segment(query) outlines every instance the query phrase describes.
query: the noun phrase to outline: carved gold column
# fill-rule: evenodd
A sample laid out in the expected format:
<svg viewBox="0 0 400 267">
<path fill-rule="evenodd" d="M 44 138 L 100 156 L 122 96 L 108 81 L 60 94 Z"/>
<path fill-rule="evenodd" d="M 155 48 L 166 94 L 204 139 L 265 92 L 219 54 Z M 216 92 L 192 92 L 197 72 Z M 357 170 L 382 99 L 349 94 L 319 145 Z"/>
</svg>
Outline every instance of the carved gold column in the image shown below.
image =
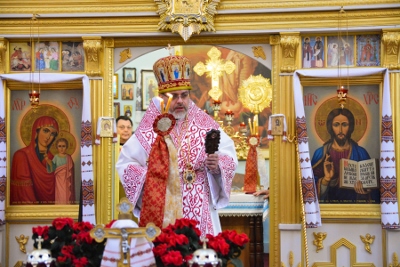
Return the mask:
<svg viewBox="0 0 400 267">
<path fill-rule="evenodd" d="M 0 37 L 0 74 L 4 74 L 6 71 L 6 65 L 8 61 L 6 59 L 7 43 L 8 43 L 6 38 Z"/>
<path fill-rule="evenodd" d="M 400 29 L 384 29 L 382 36 L 383 49 L 382 64 L 385 67 L 389 69 L 390 89 L 391 93 L 392 107 L 393 125 L 394 133 L 395 147 L 399 148 L 400 138 L 400 107 L 399 109 L 400 101 L 400 58 Z M 396 161 L 396 173 L 397 177 L 400 177 L 400 160 L 397 160 Z M 400 184 L 400 179 L 397 179 L 397 196 L 400 196 L 399 192 Z M 396 159 L 399 159 L 400 155 L 400 150 L 396 149 L 395 153 Z"/>
<path fill-rule="evenodd" d="M 91 98 L 93 133 L 93 141 L 97 130 L 97 122 L 99 117 L 112 117 L 113 98 L 110 87 L 108 83 L 109 79 L 107 68 L 105 62 L 110 58 L 109 50 L 105 49 L 105 42 L 101 37 L 83 36 L 85 53 L 85 58 L 86 74 L 90 77 Z M 111 219 L 111 195 L 112 187 L 111 183 L 112 179 L 111 167 L 112 163 L 112 138 L 101 138 L 100 145 L 93 145 L 93 162 L 95 201 L 96 223 L 107 224 Z M 111 57 L 113 56 L 111 52 Z"/>
<path fill-rule="evenodd" d="M 279 65 L 280 72 L 279 77 L 280 84 L 279 87 L 280 89 L 273 98 L 277 100 L 273 108 L 273 113 L 281 113 L 286 116 L 287 126 L 287 133 L 291 135 L 296 135 L 294 100 L 293 89 L 293 74 L 300 62 L 297 57 L 297 53 L 300 42 L 299 32 L 281 33 L 280 44 L 280 55 L 282 60 Z M 281 160 L 276 167 L 281 171 L 281 183 L 282 189 L 279 201 L 283 206 L 279 209 L 283 211 L 281 222 L 290 223 L 299 223 L 299 205 L 298 201 L 299 189 L 296 180 L 300 177 L 296 177 L 297 173 L 297 162 L 295 146 L 284 143 L 279 139 L 271 143 L 278 145 L 280 154 L 279 159 L 285 159 L 285 161 Z M 287 198 L 288 195 L 293 196 L 293 198 Z"/>
<path fill-rule="evenodd" d="M 97 36 L 93 36 L 87 37 L 83 36 L 82 39 L 84 40 L 83 45 L 86 54 L 85 59 L 86 73 L 89 77 L 100 76 L 102 73 L 101 68 L 102 70 L 102 64 L 101 60 L 102 58 L 101 53 L 103 50 L 103 43 L 102 38 Z"/>
<path fill-rule="evenodd" d="M 297 168 L 295 146 L 288 143 L 282 142 L 282 136 L 276 136 L 270 143 L 270 249 L 270 266 L 281 266 L 279 223 L 287 224 L 299 223 L 299 189 L 297 185 L 296 179 Z M 293 88 L 292 82 L 293 72 L 297 68 L 298 62 L 296 54 L 300 41 L 299 33 L 292 32 L 279 35 L 271 36 L 270 41 L 272 48 L 272 78 L 273 86 L 272 109 L 272 114 L 285 114 L 287 123 L 287 130 L 289 134 L 295 134 L 295 118 Z"/>
<path fill-rule="evenodd" d="M 107 179 L 103 181 L 107 188 L 100 188 L 102 191 L 102 196 L 107 196 L 107 203 L 104 203 L 104 207 L 108 207 L 105 214 L 105 210 L 99 212 L 103 212 L 103 217 L 109 221 L 113 219 L 118 219 L 118 211 L 116 211 L 116 205 L 120 202 L 119 191 L 119 179 L 116 175 L 115 165 L 117 160 L 115 153 L 117 148 L 119 148 L 119 144 L 115 143 L 112 143 L 109 137 L 109 141 L 106 155 L 108 155 L 107 162 L 107 169 L 103 171 L 107 174 Z M 114 71 L 114 49 L 115 47 L 113 38 L 104 39 L 104 63 L 103 67 L 104 75 L 104 95 L 107 100 L 106 102 L 107 104 L 105 112 L 112 117 L 114 113 L 113 112 L 113 108 L 114 100 L 113 95 L 112 86 Z"/>
</svg>

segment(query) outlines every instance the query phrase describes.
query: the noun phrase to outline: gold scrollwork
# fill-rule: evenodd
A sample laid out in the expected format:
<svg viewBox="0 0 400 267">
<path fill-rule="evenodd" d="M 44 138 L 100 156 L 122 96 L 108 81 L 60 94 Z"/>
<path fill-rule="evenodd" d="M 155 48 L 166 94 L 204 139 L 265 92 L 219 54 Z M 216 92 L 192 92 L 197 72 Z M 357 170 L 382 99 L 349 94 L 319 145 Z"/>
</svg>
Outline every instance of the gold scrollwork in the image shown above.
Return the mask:
<svg viewBox="0 0 400 267">
<path fill-rule="evenodd" d="M 102 41 L 101 37 L 81 37 L 84 39 L 83 46 L 85 50 L 86 56 L 86 74 L 89 76 L 99 76 L 101 73 L 101 66 L 99 58 L 100 58 L 100 53 L 103 49 L 102 45 Z"/>
<path fill-rule="evenodd" d="M 385 55 L 383 65 L 388 68 L 392 70 L 396 69 L 400 69 L 399 55 L 400 37 L 400 32 L 390 31 L 385 31 L 382 37 L 382 41 L 385 47 Z"/>
<path fill-rule="evenodd" d="M 299 36 L 291 35 L 282 35 L 281 38 L 280 43 L 282 50 L 283 63 L 281 67 L 281 72 L 292 72 L 296 70 L 295 60 L 296 58 L 296 51 L 299 44 L 300 43 Z"/>
</svg>

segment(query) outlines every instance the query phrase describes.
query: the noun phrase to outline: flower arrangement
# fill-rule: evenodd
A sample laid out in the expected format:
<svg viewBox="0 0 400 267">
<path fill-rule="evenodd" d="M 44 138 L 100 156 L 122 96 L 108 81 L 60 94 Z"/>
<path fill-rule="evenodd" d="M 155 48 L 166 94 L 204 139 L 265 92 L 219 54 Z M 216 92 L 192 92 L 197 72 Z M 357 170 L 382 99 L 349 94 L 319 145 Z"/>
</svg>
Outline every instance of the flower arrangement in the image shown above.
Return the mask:
<svg viewBox="0 0 400 267">
<path fill-rule="evenodd" d="M 50 250 L 54 259 L 55 257 L 58 266 L 62 267 L 66 266 L 85 267 L 89 267 L 100 266 L 101 260 L 105 245 L 104 246 L 105 241 L 98 243 L 90 236 L 90 231 L 93 227 L 93 225 L 87 222 L 75 222 L 70 218 L 56 218 L 53 221 L 51 226 L 39 226 L 32 229 L 33 233 L 34 247 L 39 248 L 39 242 L 41 242 L 41 248 Z"/>
<path fill-rule="evenodd" d="M 70 218 L 55 218 L 50 226 L 43 226 L 33 227 L 33 233 L 34 247 L 37 248 L 47 249 L 51 251 L 52 257 L 56 259 L 56 263 L 52 263 L 50 267 L 65 267 L 69 266 L 80 267 L 95 267 L 100 266 L 106 240 L 98 244 L 89 234 L 94 225 L 87 222 L 75 222 Z M 198 221 L 182 218 L 184 219 L 177 219 L 174 224 L 162 229 L 161 233 L 153 242 L 154 245 L 153 250 L 156 260 L 157 267 L 187 267 L 188 260 L 192 259 L 194 251 L 203 247 L 203 241 L 200 240 L 201 232 L 197 227 Z M 228 262 L 232 265 L 238 267 L 242 266 L 239 256 L 249 240 L 246 234 L 239 234 L 233 230 L 225 230 L 216 236 L 206 235 L 207 241 L 207 247 L 214 250 L 222 261 L 222 267 L 226 267 Z M 113 220 L 105 227 L 107 228 L 112 224 Z M 45 267 L 45 264 L 39 265 L 36 267 Z M 32 267 L 27 264 L 26 267 Z"/>
<path fill-rule="evenodd" d="M 153 250 L 156 260 L 157 267 L 186 267 L 188 262 L 192 257 L 193 252 L 202 247 L 202 241 L 200 240 L 201 232 L 197 227 L 198 221 L 187 219 L 177 219 L 174 224 L 162 229 L 161 233 L 153 242 L 154 246 Z M 249 239 L 246 234 L 239 234 L 233 230 L 225 230 L 216 236 L 206 235 L 208 240 L 207 247 L 216 251 L 218 255 L 218 258 L 222 260 L 223 267 L 227 266 L 228 262 L 236 267 L 243 266 L 239 258 L 241 251 L 249 241 Z"/>
<path fill-rule="evenodd" d="M 245 247 L 245 245 L 250 241 L 247 235 L 243 233 L 239 234 L 234 230 L 226 230 L 216 235 L 218 236 L 206 235 L 208 242 L 208 247 L 216 251 L 218 255 L 218 258 L 222 260 L 223 266 L 227 266 L 228 262 L 232 265 L 238 267 L 243 266 L 239 258 L 241 252 Z"/>
</svg>

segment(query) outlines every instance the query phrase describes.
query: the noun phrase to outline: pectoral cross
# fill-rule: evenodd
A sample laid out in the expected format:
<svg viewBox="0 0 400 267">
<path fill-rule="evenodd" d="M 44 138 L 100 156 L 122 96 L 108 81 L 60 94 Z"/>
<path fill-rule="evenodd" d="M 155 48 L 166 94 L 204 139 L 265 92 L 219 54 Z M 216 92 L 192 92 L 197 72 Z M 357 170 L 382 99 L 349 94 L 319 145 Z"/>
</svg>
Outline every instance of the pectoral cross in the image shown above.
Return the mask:
<svg viewBox="0 0 400 267">
<path fill-rule="evenodd" d="M 154 240 L 161 232 L 160 228 L 156 226 L 152 223 L 148 223 L 146 227 L 128 228 L 105 228 L 104 224 L 98 225 L 90 231 L 90 236 L 98 242 L 102 242 L 106 238 L 118 238 L 121 240 L 120 257 L 118 264 L 118 267 L 126 267 L 130 266 L 130 246 L 132 238 L 139 238 L 144 237 L 150 242 Z M 122 198 L 117 208 L 120 212 L 119 219 L 125 219 L 130 216 L 130 213 L 132 209 L 132 205 L 127 198 Z"/>
<path fill-rule="evenodd" d="M 212 87 L 208 94 L 210 95 L 212 99 L 217 100 L 221 97 L 222 91 L 219 87 L 219 77 L 223 75 L 224 71 L 225 73 L 230 74 L 236 69 L 236 65 L 232 61 L 226 60 L 220 59 L 221 53 L 215 46 L 209 50 L 207 54 L 211 59 L 207 60 L 205 65 L 202 61 L 197 63 L 193 70 L 201 77 L 206 71 L 208 73 L 207 76 L 211 76 L 212 82 Z"/>
</svg>

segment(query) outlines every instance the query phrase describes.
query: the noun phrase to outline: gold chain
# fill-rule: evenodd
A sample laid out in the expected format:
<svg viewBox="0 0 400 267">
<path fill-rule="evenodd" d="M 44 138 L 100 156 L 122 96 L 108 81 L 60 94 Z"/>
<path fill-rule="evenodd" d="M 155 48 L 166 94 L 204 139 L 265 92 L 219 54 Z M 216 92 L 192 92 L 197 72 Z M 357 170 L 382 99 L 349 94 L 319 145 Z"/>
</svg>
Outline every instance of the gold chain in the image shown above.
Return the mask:
<svg viewBox="0 0 400 267">
<path fill-rule="evenodd" d="M 191 188 L 191 184 L 196 180 L 196 175 L 190 162 L 190 135 L 188 132 L 189 127 L 190 123 L 188 121 L 186 116 L 184 121 L 179 128 L 180 129 L 184 129 L 185 127 L 184 123 L 188 124 L 186 126 L 186 130 L 182 130 L 182 131 L 179 135 L 177 131 L 175 131 L 177 136 L 177 142 L 179 142 L 178 155 L 182 155 L 181 154 L 182 143 L 185 135 L 187 135 L 186 138 L 188 147 L 186 160 L 183 174 L 183 178 L 186 184 Z"/>
</svg>

